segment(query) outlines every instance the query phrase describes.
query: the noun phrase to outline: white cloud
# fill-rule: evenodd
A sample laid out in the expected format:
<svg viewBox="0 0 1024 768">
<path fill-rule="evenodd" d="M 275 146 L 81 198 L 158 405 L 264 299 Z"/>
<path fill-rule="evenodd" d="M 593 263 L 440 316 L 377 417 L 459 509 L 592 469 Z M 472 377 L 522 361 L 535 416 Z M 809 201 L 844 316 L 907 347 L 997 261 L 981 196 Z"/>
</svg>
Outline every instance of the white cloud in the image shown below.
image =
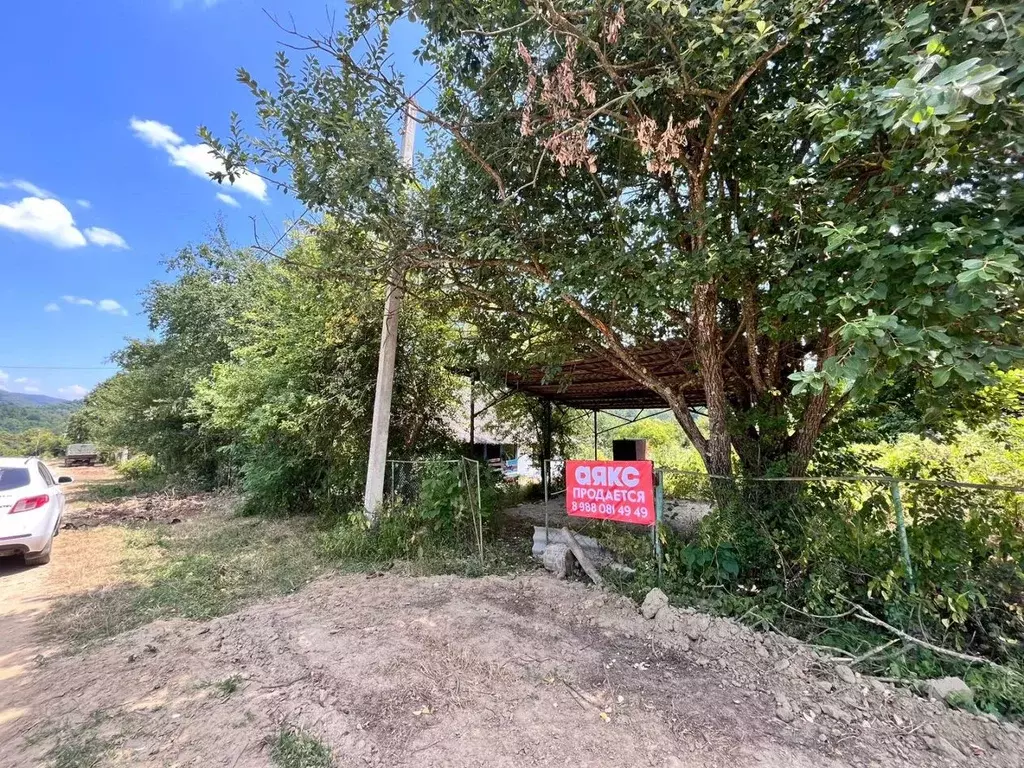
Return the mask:
<svg viewBox="0 0 1024 768">
<path fill-rule="evenodd" d="M 0 188 L 7 188 L 16 189 L 35 197 L 47 199 L 48 198 L 56 198 L 56 196 L 48 191 L 26 180 L 20 179 L 15 179 L 8 182 L 0 182 Z"/>
<path fill-rule="evenodd" d="M 89 389 L 77 384 L 66 387 L 62 387 L 58 389 L 58 393 L 72 397 L 72 399 L 81 399 L 88 393 Z"/>
<path fill-rule="evenodd" d="M 9 374 L 2 370 L 0 370 L 0 389 L 6 389 L 6 385 L 9 379 Z"/>
<path fill-rule="evenodd" d="M 44 312 L 60 312 L 60 306 L 55 302 L 50 302 L 44 306 Z"/>
<path fill-rule="evenodd" d="M 89 299 L 70 295 L 65 295 L 61 297 L 65 303 L 76 305 L 89 306 L 94 306 L 95 302 Z"/>
<path fill-rule="evenodd" d="M 184 168 L 195 175 L 216 183 L 209 174 L 224 171 L 224 164 L 211 153 L 211 147 L 203 143 L 189 144 L 169 126 L 153 120 L 144 120 L 132 117 L 129 125 L 137 137 L 151 146 L 166 151 L 173 165 Z M 267 200 L 267 185 L 261 177 L 242 170 L 230 186 L 262 201 Z"/>
<path fill-rule="evenodd" d="M 9 204 L 0 204 L 0 228 L 7 229 L 50 244 L 58 248 L 67 249 L 83 247 L 89 242 L 102 247 L 128 248 L 127 244 L 121 236 L 110 230 L 98 227 L 87 228 L 84 233 L 75 225 L 74 217 L 66 206 L 56 198 L 43 196 L 30 196 Z M 22 184 L 35 187 L 27 182 L 16 181 L 9 184 Z M 34 189 L 45 194 L 45 190 Z"/>
<path fill-rule="evenodd" d="M 110 299 L 102 299 L 95 305 L 99 311 L 123 316 L 127 316 L 128 312 L 116 300 Z"/>
<path fill-rule="evenodd" d="M 38 386 L 39 381 L 26 377 L 20 377 L 15 379 L 13 383 L 21 385 L 24 392 L 32 394 L 41 392 Z"/>
<path fill-rule="evenodd" d="M 66 304 L 89 307 L 93 307 L 99 311 L 115 315 L 126 316 L 129 312 L 117 301 L 109 298 L 97 300 L 71 295 L 66 295 L 61 297 Z M 57 306 L 54 302 L 50 305 L 47 305 L 47 311 L 60 311 L 58 306 L 56 310 L 49 309 L 50 306 Z"/>
<path fill-rule="evenodd" d="M 128 245 L 122 236 L 111 230 L 99 227 L 89 227 L 84 230 L 84 234 L 88 241 L 95 245 L 103 247 L 110 247 L 120 249 L 128 249 Z"/>
<path fill-rule="evenodd" d="M 176 146 L 184 143 L 184 139 L 174 132 L 169 126 L 153 120 L 143 120 L 133 117 L 130 121 L 130 126 L 139 138 L 154 147 L 163 148 L 169 145 Z"/>
<path fill-rule="evenodd" d="M 86 245 L 86 238 L 75 226 L 73 217 L 68 209 L 58 200 L 35 197 L 28 197 L 8 205 L 0 204 L 0 227 L 21 233 L 31 238 L 44 241 L 59 248 L 78 248 Z"/>
<path fill-rule="evenodd" d="M 223 193 L 217 193 L 216 197 L 222 202 L 232 207 L 239 207 L 240 205 L 236 199 L 230 195 Z"/>
<path fill-rule="evenodd" d="M 89 200 L 83 199 L 78 199 L 74 202 L 79 206 L 85 209 L 90 209 L 92 204 Z"/>
</svg>

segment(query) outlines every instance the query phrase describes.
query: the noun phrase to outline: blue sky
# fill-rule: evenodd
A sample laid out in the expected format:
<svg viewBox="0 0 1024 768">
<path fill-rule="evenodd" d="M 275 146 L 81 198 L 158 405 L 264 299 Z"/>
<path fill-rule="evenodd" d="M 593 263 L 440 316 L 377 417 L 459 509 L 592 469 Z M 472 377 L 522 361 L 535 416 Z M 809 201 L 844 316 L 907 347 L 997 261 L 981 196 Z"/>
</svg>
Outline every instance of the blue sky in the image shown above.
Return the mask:
<svg viewBox="0 0 1024 768">
<path fill-rule="evenodd" d="M 166 274 L 160 262 L 185 244 L 202 240 L 221 215 L 238 246 L 251 243 L 253 215 L 265 233 L 300 215 L 303 206 L 252 177 L 228 188 L 203 177 L 211 161 L 195 134 L 200 123 L 223 135 L 232 109 L 251 125 L 252 105 L 248 92 L 234 80 L 236 67 L 244 66 L 259 79 L 271 80 L 274 54 L 283 35 L 263 13 L 292 14 L 299 29 L 309 31 L 326 28 L 325 0 L 42 0 L 11 4 L 3 10 L 0 41 L 8 66 L 4 87 L 5 114 L 0 131 L 0 388 L 76 398 L 112 373 L 106 358 L 130 336 L 147 336 L 148 328 L 140 312 L 139 290 Z M 417 30 L 409 26 L 393 40 L 403 52 L 413 49 Z M 417 85 L 416 68 L 407 54 L 396 60 Z"/>
</svg>

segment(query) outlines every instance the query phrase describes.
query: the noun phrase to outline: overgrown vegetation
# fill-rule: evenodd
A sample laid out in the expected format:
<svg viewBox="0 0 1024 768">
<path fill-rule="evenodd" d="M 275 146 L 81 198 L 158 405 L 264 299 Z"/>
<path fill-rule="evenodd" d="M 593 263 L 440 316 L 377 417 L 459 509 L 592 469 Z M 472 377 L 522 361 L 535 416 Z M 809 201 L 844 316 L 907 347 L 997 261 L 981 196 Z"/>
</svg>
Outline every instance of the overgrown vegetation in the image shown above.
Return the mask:
<svg viewBox="0 0 1024 768">
<path fill-rule="evenodd" d="M 893 631 L 869 622 L 872 616 L 929 644 L 998 662 L 1011 672 L 999 672 L 980 662 L 972 665 L 904 640 L 860 662 L 859 670 L 887 677 L 923 678 L 953 674 L 963 676 L 975 690 L 975 702 L 984 711 L 1024 717 L 1024 581 L 1019 554 L 1024 551 L 1024 492 L 940 485 L 944 483 L 981 483 L 1024 488 L 1024 445 L 1021 420 L 1013 418 L 976 428 L 953 431 L 942 440 L 905 434 L 890 443 L 852 444 L 842 451 L 828 451 L 814 467 L 822 474 L 884 475 L 912 479 L 898 484 L 905 520 L 912 575 L 908 573 L 901 550 L 891 484 L 885 480 L 811 480 L 798 483 L 751 479 L 712 480 L 700 472 L 667 470 L 666 485 L 671 495 L 713 501 L 715 509 L 691 540 L 683 540 L 663 529 L 664 587 L 676 599 L 797 635 L 820 645 L 835 646 L 839 655 L 852 660 L 897 638 Z M 622 586 L 638 596 L 658 581 L 648 543 L 605 529 L 605 540 L 641 569 L 639 581 Z"/>
<path fill-rule="evenodd" d="M 329 768 L 334 765 L 333 756 L 329 747 L 309 732 L 299 728 L 290 726 L 284 726 L 272 742 L 271 751 L 271 761 L 280 768 Z"/>
<path fill-rule="evenodd" d="M 216 514 L 197 522 L 128 531 L 129 558 L 125 564 L 125 583 L 97 593 L 60 598 L 47 617 L 47 632 L 79 651 L 96 641 L 113 636 L 160 618 L 206 619 L 232 612 L 255 600 L 292 593 L 308 583 L 328 566 L 315 543 L 316 539 L 311 520 L 277 521 Z"/>
<path fill-rule="evenodd" d="M 382 292 L 348 280 L 343 271 L 353 258 L 349 251 L 369 247 L 361 234 L 335 227 L 332 242 L 342 255 L 328 255 L 311 237 L 298 237 L 286 262 L 259 259 L 253 252 L 233 250 L 222 240 L 183 250 L 170 264 L 173 280 L 150 286 L 145 303 L 157 339 L 132 341 L 115 356 L 124 370 L 91 392 L 74 426 L 100 444 L 131 447 L 152 459 L 134 458 L 124 471 L 202 487 L 235 482 L 244 490 L 250 510 L 274 516 L 313 512 L 342 517 L 357 506 L 365 477 L 365 449 L 371 421 Z M 392 423 L 392 456 L 417 455 L 447 447 L 446 419 L 456 386 L 446 366 L 451 358 L 452 328 L 443 316 L 428 315 L 411 299 L 403 310 Z"/>
<path fill-rule="evenodd" d="M 452 369 L 499 388 L 506 370 L 597 355 L 669 404 L 674 419 L 627 426 L 618 435 L 650 438 L 654 460 L 669 468 L 668 493 L 715 501 L 695 541 L 665 540 L 665 582 L 672 592 L 860 655 L 887 635 L 863 619 L 872 615 L 915 638 L 1018 667 L 1024 660 L 1024 523 L 1017 493 L 901 483 L 910 574 L 889 481 L 790 483 L 781 476 L 889 475 L 912 479 L 1021 485 L 1024 431 L 1021 427 L 1024 209 L 1019 173 L 1024 137 L 1024 7 L 1017 3 L 909 2 L 659 2 L 356 0 L 341 31 L 325 37 L 287 30 L 311 55 L 298 68 L 280 54 L 272 89 L 239 71 L 259 114 L 254 136 L 234 119 L 229 141 L 203 136 L 223 164 L 222 182 L 250 167 L 274 175 L 318 220 L 295 228 L 281 249 L 234 250 L 220 238 L 178 254 L 168 282 L 151 285 L 145 303 L 155 338 L 132 341 L 115 356 L 123 371 L 94 391 L 72 423 L 74 434 L 148 453 L 155 465 L 135 469 L 206 485 L 238 484 L 253 514 L 316 512 L 324 522 L 323 547 L 332 556 L 370 564 L 404 558 L 433 563 L 477 548 L 488 522 L 476 527 L 465 483 L 441 469 L 428 471 L 368 529 L 360 510 L 385 275 L 405 275 L 390 456 L 398 459 L 455 454 L 445 421 L 460 385 Z M 388 121 L 406 105 L 409 91 L 388 67 L 391 25 L 407 17 L 426 31 L 418 54 L 442 95 L 421 117 L 430 128 L 432 156 L 413 173 L 398 157 Z M 170 560 L 161 585 L 144 588 L 143 610 L 201 616 L 229 605 L 239 590 L 200 553 Z M 923 676 L 959 666 L 913 642 L 862 661 L 865 669 Z M 972 669 L 983 707 L 1020 713 L 1017 679 Z M 670 377 L 641 361 L 636 349 L 668 340 L 690 364 L 692 376 Z M 540 404 L 512 399 L 500 407 L 536 433 Z M 566 453 L 574 442 L 571 414 L 557 413 L 557 445 Z M 639 590 L 654 578 L 650 558 L 637 553 Z"/>
<path fill-rule="evenodd" d="M 521 567 L 528 561 L 521 542 L 504 529 L 500 510 L 508 503 L 507 495 L 515 493 L 514 489 L 503 488 L 489 470 L 482 471 L 478 495 L 474 463 L 463 460 L 435 460 L 407 467 L 399 472 L 396 492 L 371 528 L 360 511 L 332 527 L 320 540 L 326 555 L 332 560 L 369 569 L 388 568 L 400 560 L 416 574 L 456 573 L 467 576 L 479 576 L 488 573 L 506 573 Z"/>
</svg>

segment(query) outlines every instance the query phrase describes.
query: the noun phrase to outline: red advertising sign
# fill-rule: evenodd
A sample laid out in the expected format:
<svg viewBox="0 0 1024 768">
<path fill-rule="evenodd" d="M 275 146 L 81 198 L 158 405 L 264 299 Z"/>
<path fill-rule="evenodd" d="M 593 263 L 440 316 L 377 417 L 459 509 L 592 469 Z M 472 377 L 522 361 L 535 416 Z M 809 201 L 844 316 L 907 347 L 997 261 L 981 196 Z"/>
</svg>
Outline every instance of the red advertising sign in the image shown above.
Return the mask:
<svg viewBox="0 0 1024 768">
<path fill-rule="evenodd" d="M 655 526 L 656 516 L 653 477 L 653 463 L 649 461 L 589 461 L 571 460 L 566 462 L 566 502 L 568 515 Z"/>
</svg>

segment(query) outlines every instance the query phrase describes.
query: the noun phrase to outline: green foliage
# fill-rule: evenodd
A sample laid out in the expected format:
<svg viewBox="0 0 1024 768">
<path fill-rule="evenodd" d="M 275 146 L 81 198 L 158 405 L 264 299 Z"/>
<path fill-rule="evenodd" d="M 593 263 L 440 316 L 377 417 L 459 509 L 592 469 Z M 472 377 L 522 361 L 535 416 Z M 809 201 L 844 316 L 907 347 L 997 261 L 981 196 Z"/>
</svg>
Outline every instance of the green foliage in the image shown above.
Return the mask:
<svg viewBox="0 0 1024 768">
<path fill-rule="evenodd" d="M 73 427 L 76 433 L 107 446 L 125 446 L 152 457 L 156 465 L 151 472 L 203 487 L 239 481 L 251 511 L 278 514 L 318 511 L 331 514 L 350 509 L 361 496 L 372 407 L 383 292 L 379 286 L 348 278 L 352 250 L 368 247 L 366 235 L 348 228 L 323 226 L 318 238 L 297 235 L 284 262 L 262 261 L 250 252 L 231 249 L 222 238 L 183 251 L 169 263 L 173 279 L 149 287 L 145 303 L 156 338 L 132 341 L 115 356 L 123 370 L 91 392 Z M 443 315 L 426 313 L 421 299 L 409 297 L 403 307 L 393 404 L 391 456 L 400 456 L 441 449 L 447 445 L 446 418 L 457 387 L 449 370 L 453 330 Z"/>
<path fill-rule="evenodd" d="M 219 693 L 226 698 L 232 695 L 239 690 L 243 682 L 241 675 L 234 675 L 217 682 L 215 686 Z"/>
<path fill-rule="evenodd" d="M 231 249 L 222 231 L 211 242 L 183 249 L 167 263 L 175 278 L 168 282 L 155 282 L 148 287 L 143 300 L 155 338 L 133 339 L 113 357 L 123 370 L 97 387 L 85 400 L 83 411 L 72 426 L 78 436 L 107 447 L 124 447 L 153 456 L 162 472 L 187 478 L 196 484 L 208 487 L 230 478 L 230 467 L 222 460 L 226 437 L 208 428 L 196 415 L 191 403 L 198 383 L 210 374 L 213 365 L 228 358 L 238 338 L 233 321 L 248 305 L 249 293 L 238 288 L 241 277 L 260 266 L 251 255 Z"/>
<path fill-rule="evenodd" d="M 280 768 L 329 768 L 335 764 L 330 748 L 316 737 L 304 730 L 286 725 L 278 734 L 271 747 L 271 761 Z"/>
<path fill-rule="evenodd" d="M 1024 493 L 1008 490 L 950 487 L 908 481 L 912 479 L 1022 486 L 1024 446 L 1018 439 L 1018 422 L 999 424 L 997 437 L 987 428 L 960 432 L 954 441 L 943 444 L 908 434 L 892 445 L 856 446 L 849 448 L 858 474 L 887 474 L 909 480 L 899 483 L 914 579 L 911 584 L 902 556 L 889 482 L 808 481 L 799 483 L 746 480 L 704 481 L 692 496 L 716 500 L 714 512 L 701 523 L 697 542 L 687 544 L 665 536 L 665 576 L 672 590 L 683 593 L 693 584 L 716 585 L 738 594 L 754 592 L 798 605 L 815 614 L 843 613 L 851 602 L 865 606 L 875 614 L 934 643 L 1010 663 L 1024 663 L 1024 575 L 1019 558 L 1024 548 Z"/>
<path fill-rule="evenodd" d="M 286 514 L 300 512 L 343 513 L 361 501 L 376 376 L 383 292 L 336 276 L 346 255 L 331 255 L 311 237 L 294 245 L 289 264 L 265 264 L 237 278 L 238 289 L 246 292 L 250 308 L 235 318 L 233 328 L 239 339 L 228 359 L 213 365 L 208 378 L 198 383 L 192 406 L 205 432 L 221 435 L 228 443 L 223 455 L 236 467 L 251 508 L 266 513 Z M 457 385 L 448 369 L 452 329 L 444 320 L 426 314 L 414 298 L 403 303 L 392 405 L 390 456 L 398 458 L 447 446 L 446 420 Z"/>
<path fill-rule="evenodd" d="M 431 462 L 422 469 L 418 499 L 419 516 L 426 521 L 436 521 L 456 525 L 468 514 L 468 491 L 463 482 L 461 464 Z"/>
<path fill-rule="evenodd" d="M 886 480 L 853 482 L 818 480 L 795 483 L 746 479 L 715 481 L 696 473 L 682 475 L 687 498 L 714 500 L 716 509 L 701 523 L 696 541 L 682 541 L 663 527 L 664 588 L 678 599 L 734 616 L 759 616 L 793 634 L 859 654 L 890 640 L 886 634 L 852 617 L 817 622 L 785 608 L 786 603 L 820 616 L 845 614 L 855 602 L 891 624 L 934 644 L 990 658 L 1024 670 L 1024 575 L 1019 558 L 1024 548 L 1024 493 L 1010 490 L 938 486 L 910 480 L 991 484 L 1024 488 L 1024 421 L 1012 417 L 973 429 L 947 427 L 951 437 L 944 442 L 907 434 L 891 443 L 850 445 L 818 460 L 816 469 L 862 475 L 888 475 L 908 479 L 899 483 L 914 577 L 912 586 L 902 558 L 890 485 Z M 955 674 L 969 679 L 979 709 L 1019 717 L 1024 713 L 1024 688 L 1020 679 L 989 669 L 974 668 L 919 648 L 901 647 L 866 664 L 876 674 L 915 679 Z M 638 565 L 637 579 L 622 588 L 638 596 L 657 581 L 648 547 L 628 547 L 614 536 L 603 540 Z"/>
<path fill-rule="evenodd" d="M 125 461 L 118 463 L 116 467 L 118 473 L 128 480 L 132 481 L 149 480 L 159 475 L 159 470 L 153 457 L 146 454 L 138 454 Z"/>
<path fill-rule="evenodd" d="M 473 575 L 493 571 L 504 572 L 508 567 L 499 538 L 498 514 L 501 507 L 515 499 L 516 493 L 503 488 L 497 473 L 482 471 L 478 498 L 475 464 L 467 460 L 457 461 L 441 459 L 403 466 L 396 473 L 394 487 L 388 498 L 388 503 L 371 527 L 360 510 L 334 524 L 321 538 L 321 544 L 328 556 L 338 561 L 376 567 L 388 567 L 396 560 L 412 562 L 419 571 Z M 480 559 L 478 536 L 483 536 L 487 549 L 484 563 Z M 481 528 L 477 528 L 475 511 L 479 499 L 481 507 Z M 521 541 L 517 540 L 511 545 L 521 550 Z"/>
<path fill-rule="evenodd" d="M 745 474 L 802 473 L 840 398 L 863 402 L 901 376 L 910 390 L 952 397 L 975 391 L 1021 358 L 1020 274 L 1024 244 L 1021 186 L 1006 172 L 1007 148 L 1021 144 L 1024 41 L 1020 3 L 997 2 L 964 10 L 963 2 L 774 2 L 621 3 L 556 0 L 540 14 L 527 4 L 477 0 L 454 5 L 433 0 L 360 0 L 351 4 L 346 33 L 298 40 L 337 62 L 294 68 L 280 55 L 275 90 L 240 75 L 254 95 L 262 134 L 250 139 L 235 124 L 230 143 L 214 144 L 233 170 L 254 162 L 275 173 L 286 167 L 301 200 L 320 211 L 387 219 L 418 242 L 417 266 L 461 307 L 492 367 L 560 363 L 598 350 L 624 372 L 669 401 L 710 471 L 729 475 L 735 450 Z M 389 110 L 401 109 L 408 90 L 387 69 L 390 24 L 403 17 L 418 19 L 426 31 L 419 53 L 442 95 L 424 119 L 435 128 L 433 156 L 420 173 L 425 182 L 408 210 L 386 196 L 408 178 L 381 140 Z M 693 387 L 705 390 L 712 440 L 699 439 L 684 398 L 689 383 L 666 380 L 627 348 L 669 338 L 683 339 L 693 363 Z"/>
<path fill-rule="evenodd" d="M 31 429 L 16 433 L 0 432 L 0 455 L 7 456 L 33 456 L 54 457 L 62 455 L 68 443 L 66 439 L 48 429 Z"/>
</svg>

